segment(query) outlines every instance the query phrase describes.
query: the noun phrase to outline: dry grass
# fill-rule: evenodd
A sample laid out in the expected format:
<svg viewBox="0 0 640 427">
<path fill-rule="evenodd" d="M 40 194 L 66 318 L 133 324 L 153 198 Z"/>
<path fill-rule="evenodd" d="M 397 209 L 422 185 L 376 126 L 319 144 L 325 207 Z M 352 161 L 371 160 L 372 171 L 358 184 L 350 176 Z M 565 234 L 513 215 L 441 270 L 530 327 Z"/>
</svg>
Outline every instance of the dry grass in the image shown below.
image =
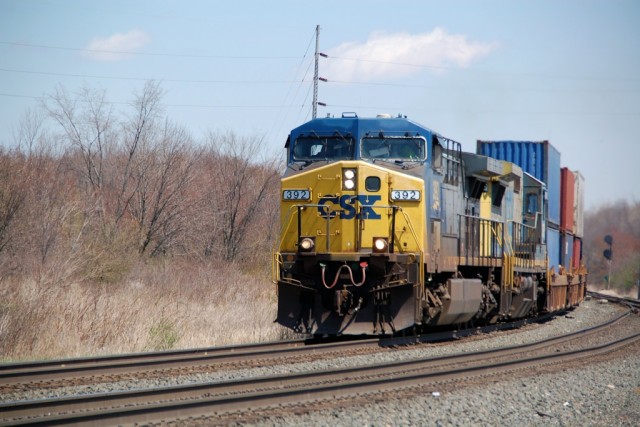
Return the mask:
<svg viewBox="0 0 640 427">
<path fill-rule="evenodd" d="M 18 281 L 4 280 L 0 282 L 0 359 L 5 360 L 36 359 L 120 353 L 233 344 L 249 342 L 278 340 L 287 336 L 287 331 L 273 323 L 276 313 L 276 300 L 275 289 L 266 274 L 260 276 L 244 274 L 234 267 L 189 267 L 176 264 L 170 265 L 141 266 L 121 284 L 76 284 L 44 283 L 29 279 Z"/>
</svg>

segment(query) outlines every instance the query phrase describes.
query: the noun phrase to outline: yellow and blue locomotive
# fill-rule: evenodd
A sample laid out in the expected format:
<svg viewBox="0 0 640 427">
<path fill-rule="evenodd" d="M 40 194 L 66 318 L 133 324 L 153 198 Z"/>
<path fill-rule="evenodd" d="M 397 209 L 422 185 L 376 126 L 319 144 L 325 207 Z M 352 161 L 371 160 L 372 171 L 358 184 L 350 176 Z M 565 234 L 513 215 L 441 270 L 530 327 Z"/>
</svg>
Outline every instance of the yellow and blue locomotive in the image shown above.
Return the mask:
<svg viewBox="0 0 640 427">
<path fill-rule="evenodd" d="M 579 303 L 584 293 L 585 272 L 551 267 L 547 249 L 547 189 L 545 183 L 511 162 L 477 154 L 462 152 L 460 144 L 403 117 L 360 118 L 354 113 L 344 113 L 342 117 L 315 119 L 292 130 L 286 142 L 287 168 L 281 180 L 280 233 L 274 257 L 273 272 L 278 294 L 277 322 L 296 331 L 320 335 L 390 334 L 421 327 L 475 323 L 491 323 L 504 319 L 525 317 L 543 311 L 554 311 Z"/>
</svg>

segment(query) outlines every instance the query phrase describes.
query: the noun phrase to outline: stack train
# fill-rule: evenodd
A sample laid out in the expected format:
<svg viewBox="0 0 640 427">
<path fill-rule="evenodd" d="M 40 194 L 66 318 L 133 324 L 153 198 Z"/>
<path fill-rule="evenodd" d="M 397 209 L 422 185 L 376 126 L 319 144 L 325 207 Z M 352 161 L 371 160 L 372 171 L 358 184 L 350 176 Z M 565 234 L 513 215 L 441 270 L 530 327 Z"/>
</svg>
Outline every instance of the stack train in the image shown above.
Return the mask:
<svg viewBox="0 0 640 427">
<path fill-rule="evenodd" d="M 463 152 L 460 144 L 401 116 L 380 115 L 374 118 L 360 118 L 354 113 L 345 113 L 340 117 L 316 118 L 292 130 L 286 142 L 287 168 L 281 180 L 280 234 L 274 255 L 273 273 L 278 295 L 277 322 L 295 331 L 323 336 L 346 335 L 398 334 L 448 325 L 479 325 L 559 311 L 578 305 L 585 296 L 587 273 L 581 262 L 582 245 L 584 180 L 580 174 L 560 165 L 560 153 L 547 141 L 477 141 L 476 153 Z"/>
</svg>

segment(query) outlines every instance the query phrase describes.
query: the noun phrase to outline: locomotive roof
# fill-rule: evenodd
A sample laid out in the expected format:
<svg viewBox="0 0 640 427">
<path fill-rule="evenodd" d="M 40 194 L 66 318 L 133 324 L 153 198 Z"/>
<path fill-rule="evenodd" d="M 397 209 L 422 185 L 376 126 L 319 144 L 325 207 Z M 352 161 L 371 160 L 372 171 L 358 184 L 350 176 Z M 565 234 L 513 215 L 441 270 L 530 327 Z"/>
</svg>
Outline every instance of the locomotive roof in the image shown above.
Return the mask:
<svg viewBox="0 0 640 427">
<path fill-rule="evenodd" d="M 289 146 L 290 138 L 296 138 L 299 134 L 314 133 L 320 135 L 325 135 L 337 133 L 344 136 L 349 134 L 357 138 L 370 133 L 377 133 L 382 132 L 386 134 L 394 135 L 408 133 L 427 137 L 431 135 L 439 135 L 426 127 L 406 118 L 406 116 L 388 117 L 361 118 L 351 112 L 338 117 L 317 118 L 303 124 L 292 130 L 285 144 L 285 148 Z"/>
</svg>

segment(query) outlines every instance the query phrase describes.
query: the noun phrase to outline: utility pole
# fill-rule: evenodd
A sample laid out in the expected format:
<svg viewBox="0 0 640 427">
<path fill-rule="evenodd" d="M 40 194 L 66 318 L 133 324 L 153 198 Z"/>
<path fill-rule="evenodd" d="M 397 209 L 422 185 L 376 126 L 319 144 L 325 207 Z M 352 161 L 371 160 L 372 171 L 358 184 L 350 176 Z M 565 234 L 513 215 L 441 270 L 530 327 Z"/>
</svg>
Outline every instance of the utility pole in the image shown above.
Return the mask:
<svg viewBox="0 0 640 427">
<path fill-rule="evenodd" d="M 326 107 L 326 104 L 322 102 L 318 102 L 318 85 L 319 81 L 327 82 L 327 78 L 319 77 L 319 57 L 327 58 L 327 55 L 319 51 L 319 37 L 320 27 L 318 24 L 316 27 L 316 37 L 315 60 L 313 88 L 312 115 L 312 119 L 317 119 L 317 107 L 320 106 Z"/>
<path fill-rule="evenodd" d="M 314 78 L 313 85 L 313 96 L 312 115 L 312 119 L 317 119 L 318 91 L 319 67 L 319 54 L 320 56 L 319 47 L 319 39 L 320 27 L 318 24 L 316 27 L 316 35 L 315 58 Z"/>
</svg>

